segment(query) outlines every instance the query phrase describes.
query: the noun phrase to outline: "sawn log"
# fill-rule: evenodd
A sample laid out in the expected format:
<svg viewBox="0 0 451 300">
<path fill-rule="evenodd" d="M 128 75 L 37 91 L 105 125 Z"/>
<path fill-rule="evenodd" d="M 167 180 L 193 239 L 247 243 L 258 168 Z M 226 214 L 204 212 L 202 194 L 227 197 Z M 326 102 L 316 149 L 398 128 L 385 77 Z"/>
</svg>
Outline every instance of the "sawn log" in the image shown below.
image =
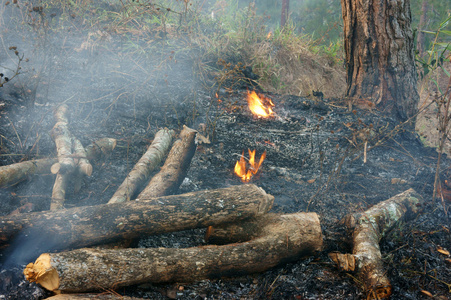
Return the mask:
<svg viewBox="0 0 451 300">
<path fill-rule="evenodd" d="M 213 245 L 178 249 L 174 248 L 104 249 L 103 250 L 87 248 L 59 253 L 44 253 L 33 263 L 29 263 L 23 272 L 29 281 L 36 281 L 48 290 L 65 293 L 70 292 L 79 292 L 93 290 L 103 290 L 113 287 L 127 286 L 147 282 L 190 282 L 206 278 L 215 278 L 261 272 L 285 262 L 292 261 L 321 250 L 322 244 L 322 234 L 319 220 L 316 214 L 301 214 L 276 215 L 260 231 L 261 236 L 247 242 L 217 246 Z"/>
<path fill-rule="evenodd" d="M 147 201 L 131 201 L 123 203 L 107 204 L 43 212 L 27 213 L 10 216 L 0 217 L 0 245 L 9 244 L 15 236 L 27 242 L 36 238 L 36 243 L 30 246 L 41 252 L 56 249 L 78 248 L 111 242 L 123 239 L 131 239 L 146 235 L 203 227 L 238 221 L 268 212 L 272 206 L 274 197 L 265 193 L 263 189 L 251 184 L 220 189 L 200 191 L 177 195 L 154 198 Z"/>
</svg>

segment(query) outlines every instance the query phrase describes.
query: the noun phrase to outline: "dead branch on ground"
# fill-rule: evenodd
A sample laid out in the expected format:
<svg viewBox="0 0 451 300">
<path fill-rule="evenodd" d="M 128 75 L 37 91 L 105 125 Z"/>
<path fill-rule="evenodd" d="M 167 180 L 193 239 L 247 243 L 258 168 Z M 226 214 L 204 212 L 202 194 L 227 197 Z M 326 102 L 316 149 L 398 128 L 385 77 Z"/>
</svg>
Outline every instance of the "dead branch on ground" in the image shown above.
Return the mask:
<svg viewBox="0 0 451 300">
<path fill-rule="evenodd" d="M 355 267 L 364 285 L 369 299 L 382 299 L 387 298 L 391 295 L 392 287 L 385 270 L 383 266 L 382 257 L 379 245 L 381 238 L 396 225 L 399 220 L 411 217 L 419 212 L 423 200 L 421 196 L 412 189 L 410 189 L 385 201 L 381 202 L 364 212 L 350 215 L 345 218 L 345 223 L 348 229 L 353 234 L 353 254 L 330 253 L 329 257 L 337 264 L 339 268 L 348 271 L 354 271 Z"/>
</svg>

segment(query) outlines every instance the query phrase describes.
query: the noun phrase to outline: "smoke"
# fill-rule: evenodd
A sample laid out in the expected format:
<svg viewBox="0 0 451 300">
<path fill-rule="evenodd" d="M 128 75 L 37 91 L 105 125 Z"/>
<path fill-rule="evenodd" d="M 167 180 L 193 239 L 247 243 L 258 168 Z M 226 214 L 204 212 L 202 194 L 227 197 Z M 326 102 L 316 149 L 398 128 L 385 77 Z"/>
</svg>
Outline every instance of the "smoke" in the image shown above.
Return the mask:
<svg viewBox="0 0 451 300">
<path fill-rule="evenodd" d="M 64 241 L 59 241 L 50 234 L 42 235 L 39 228 L 29 228 L 18 234 L 12 241 L 9 246 L 0 256 L 0 263 L 2 263 L 4 269 L 25 265 L 31 262 L 34 262 L 37 257 L 43 253 L 60 248 Z"/>
</svg>

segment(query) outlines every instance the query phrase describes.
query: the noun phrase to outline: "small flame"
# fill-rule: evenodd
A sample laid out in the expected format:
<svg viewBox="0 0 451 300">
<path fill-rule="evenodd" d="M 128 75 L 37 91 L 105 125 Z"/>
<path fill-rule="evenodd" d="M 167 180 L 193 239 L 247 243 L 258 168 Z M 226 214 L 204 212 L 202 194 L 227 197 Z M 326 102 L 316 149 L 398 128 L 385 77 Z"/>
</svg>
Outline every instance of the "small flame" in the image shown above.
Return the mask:
<svg viewBox="0 0 451 300">
<path fill-rule="evenodd" d="M 244 150 L 239 161 L 236 162 L 234 171 L 236 175 L 240 177 L 242 182 L 249 182 L 253 175 L 255 175 L 258 171 L 263 162 L 266 157 L 266 151 L 262 154 L 258 163 L 255 162 L 255 156 L 256 150 L 250 151 L 252 150 L 248 149 L 249 155 L 248 165 L 247 163 L 246 165 L 246 160 L 244 157 Z M 246 166 L 249 165 L 248 167 Z"/>
<path fill-rule="evenodd" d="M 259 97 L 255 91 L 249 92 L 248 90 L 247 95 L 247 99 L 249 107 L 249 108 L 254 115 L 265 118 L 272 116 L 274 112 L 273 113 L 272 107 L 274 107 L 274 105 L 272 101 L 268 98 L 261 95 Z"/>
<path fill-rule="evenodd" d="M 272 37 L 272 31 L 268 31 L 270 32 L 268 33 L 266 38 L 269 39 Z"/>
</svg>

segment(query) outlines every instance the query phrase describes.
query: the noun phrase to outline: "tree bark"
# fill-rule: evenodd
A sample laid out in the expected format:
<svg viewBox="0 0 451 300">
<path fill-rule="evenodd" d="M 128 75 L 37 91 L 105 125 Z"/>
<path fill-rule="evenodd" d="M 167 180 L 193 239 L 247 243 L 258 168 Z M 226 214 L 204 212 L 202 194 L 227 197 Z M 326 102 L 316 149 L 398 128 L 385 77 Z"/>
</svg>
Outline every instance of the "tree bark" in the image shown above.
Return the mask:
<svg viewBox="0 0 451 300">
<path fill-rule="evenodd" d="M 108 203 L 116 203 L 129 201 L 134 194 L 147 182 L 151 172 L 159 166 L 162 160 L 167 153 L 171 144 L 174 133 L 174 131 L 166 129 L 162 129 L 156 133 L 153 141 L 146 152 L 136 164 L 123 183 L 122 183 Z"/>
<path fill-rule="evenodd" d="M 138 195 L 137 199 L 142 200 L 173 194 L 175 194 L 183 180 L 186 176 L 196 149 L 195 139 L 197 131 L 184 126 L 180 134 L 179 139 L 175 141 L 161 170 L 151 180 L 144 190 Z"/>
<path fill-rule="evenodd" d="M 54 113 L 54 118 L 56 119 L 56 123 L 52 130 L 52 136 L 56 144 L 58 161 L 60 166 L 58 172 L 62 174 L 69 173 L 73 171 L 75 164 L 72 155 L 72 141 L 70 132 L 67 126 L 68 124 L 67 112 L 68 108 L 67 105 L 63 104 L 56 109 Z"/>
<path fill-rule="evenodd" d="M 418 213 L 423 200 L 421 196 L 412 189 L 406 191 L 395 196 L 372 207 L 363 213 L 350 215 L 345 218 L 345 223 L 350 233 L 353 237 L 353 255 L 334 253 L 330 254 L 331 259 L 337 263 L 340 268 L 346 271 L 352 271 L 356 268 L 360 278 L 365 287 L 365 291 L 368 295 L 367 299 L 383 299 L 387 298 L 391 295 L 392 287 L 383 266 L 382 256 L 379 245 L 381 238 L 396 225 L 399 220 L 410 218 Z"/>
<path fill-rule="evenodd" d="M 3 187 L 16 184 L 17 183 L 24 180 L 28 177 L 36 173 L 42 173 L 49 172 L 52 165 L 58 161 L 54 158 L 45 158 L 43 159 L 39 159 L 17 163 L 5 166 L 0 167 L 0 187 Z"/>
<path fill-rule="evenodd" d="M 169 248 L 128 249 L 109 250 L 83 249 L 58 253 L 44 253 L 33 263 L 28 264 L 23 273 L 29 281 L 36 281 L 48 290 L 66 292 L 79 292 L 93 290 L 106 289 L 116 286 L 127 286 L 147 282 L 190 282 L 206 278 L 217 278 L 223 276 L 233 276 L 251 273 L 261 272 L 285 262 L 292 261 L 321 250 L 322 244 L 322 236 L 320 223 L 316 214 L 309 214 L 309 218 L 301 217 L 297 214 L 275 216 L 272 223 L 266 224 L 261 230 L 262 235 L 248 242 L 218 246 L 204 246 L 181 249 Z"/>
<path fill-rule="evenodd" d="M 132 239 L 142 236 L 174 231 L 218 225 L 223 223 L 234 222 L 265 213 L 272 207 L 274 197 L 265 193 L 263 189 L 251 184 L 219 189 L 193 192 L 179 195 L 160 197 L 147 201 L 131 201 L 127 202 L 75 208 L 45 212 L 29 213 L 0 217 L 0 245 L 8 244 L 16 237 L 22 243 L 16 243 L 20 249 L 27 242 L 36 240 L 33 244 L 27 246 L 32 251 L 48 251 L 52 249 L 66 249 L 74 247 L 78 248 L 111 242 L 123 239 Z"/>
<path fill-rule="evenodd" d="M 410 0 L 379 1 L 375 0 L 341 0 L 342 6 L 342 14 L 344 22 L 344 46 L 346 57 L 347 81 L 347 90 L 346 94 L 350 99 L 372 104 L 374 106 L 398 117 L 403 120 L 413 117 L 417 112 L 417 106 L 419 99 L 417 88 L 417 76 L 415 68 L 413 37 L 411 26 Z"/>
<path fill-rule="evenodd" d="M 281 21 L 280 26 L 283 27 L 284 27 L 288 19 L 289 15 L 289 0 L 282 0 L 281 18 Z"/>
</svg>

